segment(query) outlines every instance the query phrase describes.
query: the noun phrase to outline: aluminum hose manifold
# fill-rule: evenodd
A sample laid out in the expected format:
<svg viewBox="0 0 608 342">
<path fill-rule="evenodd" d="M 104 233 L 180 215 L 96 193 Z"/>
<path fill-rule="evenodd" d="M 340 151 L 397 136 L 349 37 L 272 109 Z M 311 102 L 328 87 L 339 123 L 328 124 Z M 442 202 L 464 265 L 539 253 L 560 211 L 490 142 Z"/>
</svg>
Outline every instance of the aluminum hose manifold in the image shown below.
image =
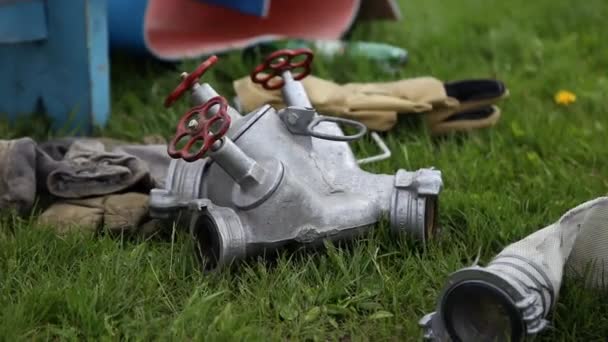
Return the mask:
<svg viewBox="0 0 608 342">
<path fill-rule="evenodd" d="M 373 174 L 362 170 L 358 165 L 378 158 L 356 159 L 348 143 L 362 137 L 367 131 L 365 126 L 356 121 L 319 115 L 313 108 L 300 81 L 309 74 L 313 53 L 306 49 L 278 51 L 269 56 L 251 75 L 253 80 L 267 89 L 281 89 L 287 107 L 279 111 L 268 105 L 243 116 L 234 109 L 206 83 L 199 84 L 198 79 L 218 58 L 214 56 L 206 60 L 191 74 L 182 74 L 183 80 L 165 102 L 168 107 L 189 90 L 193 106 L 179 121 L 176 135 L 168 145 L 168 153 L 173 159 L 169 168 L 165 188 L 152 190 L 150 204 L 152 217 L 174 219 L 177 213 L 185 213 L 190 219 L 190 230 L 198 246 L 198 252 L 207 269 L 214 269 L 238 260 L 292 245 L 317 245 L 326 239 L 347 239 L 371 229 L 384 217 L 388 217 L 392 232 L 396 234 L 408 234 L 424 241 L 433 234 L 437 212 L 437 199 L 442 186 L 441 172 L 430 168 L 410 172 L 399 169 L 395 175 Z M 338 124 L 354 126 L 356 133 L 347 136 Z M 386 149 L 379 136 L 372 133 L 374 140 Z"/>
</svg>

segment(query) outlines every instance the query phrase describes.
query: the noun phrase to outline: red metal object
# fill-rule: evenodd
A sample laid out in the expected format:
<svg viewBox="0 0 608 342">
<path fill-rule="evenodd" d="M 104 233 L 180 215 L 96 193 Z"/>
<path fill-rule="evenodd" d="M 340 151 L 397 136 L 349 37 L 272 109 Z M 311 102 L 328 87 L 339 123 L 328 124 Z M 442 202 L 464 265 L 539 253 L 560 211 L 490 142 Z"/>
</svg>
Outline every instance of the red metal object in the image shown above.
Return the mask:
<svg viewBox="0 0 608 342">
<path fill-rule="evenodd" d="M 312 51 L 307 48 L 294 49 L 296 50 L 285 49 L 274 52 L 265 59 L 263 63 L 257 66 L 250 75 L 252 82 L 261 84 L 266 90 L 274 90 L 282 88 L 285 83 L 284 79 L 281 76 L 283 72 L 293 70 L 297 68 L 302 68 L 302 71 L 293 75 L 293 80 L 301 80 L 310 74 L 311 70 L 311 64 L 314 56 Z M 269 81 L 273 78 L 279 76 L 281 80 L 274 84 L 270 85 Z M 301 56 L 305 56 L 304 60 L 297 62 L 292 62 L 293 59 Z M 259 76 L 264 73 L 264 76 Z"/>
<path fill-rule="evenodd" d="M 170 107 L 174 103 L 189 89 L 193 86 L 206 71 L 210 67 L 217 62 L 218 58 L 217 56 L 213 55 L 203 62 L 176 87 L 173 92 L 169 94 L 164 103 L 165 107 Z"/>
<path fill-rule="evenodd" d="M 225 135 L 229 128 L 231 121 L 230 117 L 227 113 L 227 102 L 225 98 L 217 96 L 203 104 L 192 108 L 181 118 L 177 126 L 176 133 L 174 137 L 168 145 L 168 153 L 172 158 L 177 159 L 181 158 L 189 162 L 195 161 L 203 157 L 211 148 L 214 143 Z M 178 150 L 176 145 L 180 140 L 187 136 L 191 136 L 185 146 Z M 199 150 L 191 153 L 189 151 L 197 141 L 202 141 L 203 145 Z M 221 106 L 215 114 L 211 115 L 210 111 L 212 107 L 217 105 Z M 220 126 L 215 133 L 211 131 L 212 125 L 219 122 Z M 189 124 L 197 113 L 199 119 L 195 121 L 195 125 Z"/>
</svg>

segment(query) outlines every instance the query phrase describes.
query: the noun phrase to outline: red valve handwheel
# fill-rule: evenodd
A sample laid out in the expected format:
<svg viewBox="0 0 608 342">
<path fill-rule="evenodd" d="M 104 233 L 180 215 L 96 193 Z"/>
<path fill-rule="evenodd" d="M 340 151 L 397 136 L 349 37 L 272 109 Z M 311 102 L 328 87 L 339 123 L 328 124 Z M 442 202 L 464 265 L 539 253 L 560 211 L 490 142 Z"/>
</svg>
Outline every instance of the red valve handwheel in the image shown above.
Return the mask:
<svg viewBox="0 0 608 342">
<path fill-rule="evenodd" d="M 172 158 L 177 159 L 181 158 L 189 162 L 195 161 L 203 157 L 211 148 L 214 143 L 225 135 L 229 128 L 231 121 L 230 117 L 227 113 L 227 102 L 225 98 L 217 96 L 203 104 L 192 108 L 181 118 L 178 124 L 175 135 L 168 146 L 168 153 Z M 197 151 L 192 153 L 188 152 L 197 141 L 203 141 L 203 146 Z M 178 150 L 176 144 L 186 136 L 191 136 L 185 146 Z M 190 122 L 197 113 L 198 117 L 195 127 L 188 127 Z M 212 107 L 217 105 L 221 106 L 216 113 L 209 117 Z M 212 125 L 220 121 L 220 126 L 215 133 L 211 131 Z"/>
<path fill-rule="evenodd" d="M 273 90 L 280 89 L 286 83 L 282 77 L 276 84 L 270 84 L 269 82 L 273 77 L 281 76 L 283 72 L 292 70 L 297 68 L 301 68 L 304 70 L 292 76 L 294 80 L 301 80 L 310 74 L 311 70 L 311 64 L 314 56 L 312 51 L 307 48 L 294 49 L 296 50 L 285 49 L 274 52 L 265 59 L 263 63 L 257 66 L 250 75 L 252 82 L 261 84 L 266 90 Z M 297 62 L 292 62 L 293 59 L 300 56 L 305 56 L 304 60 Z M 262 74 L 266 71 L 265 75 Z"/>
<path fill-rule="evenodd" d="M 213 55 L 203 62 L 190 74 L 184 79 L 180 83 L 169 95 L 166 99 L 164 103 L 165 107 L 169 107 L 183 95 L 187 90 L 191 88 L 206 71 L 210 67 L 217 62 L 218 58 L 217 56 Z"/>
</svg>

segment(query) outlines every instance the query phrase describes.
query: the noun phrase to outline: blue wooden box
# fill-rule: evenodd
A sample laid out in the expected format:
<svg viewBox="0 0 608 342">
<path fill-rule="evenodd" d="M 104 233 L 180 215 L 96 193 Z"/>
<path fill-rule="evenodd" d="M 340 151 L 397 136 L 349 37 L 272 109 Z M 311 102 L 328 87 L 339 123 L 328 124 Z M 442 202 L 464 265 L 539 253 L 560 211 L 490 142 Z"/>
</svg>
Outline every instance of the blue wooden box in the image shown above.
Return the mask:
<svg viewBox="0 0 608 342">
<path fill-rule="evenodd" d="M 106 17 L 106 0 L 0 0 L 0 116 L 14 119 L 20 116 L 42 111 L 53 119 L 53 128 L 70 130 L 74 133 L 90 133 L 93 127 L 105 125 L 109 117 L 110 106 L 108 39 Z"/>
</svg>

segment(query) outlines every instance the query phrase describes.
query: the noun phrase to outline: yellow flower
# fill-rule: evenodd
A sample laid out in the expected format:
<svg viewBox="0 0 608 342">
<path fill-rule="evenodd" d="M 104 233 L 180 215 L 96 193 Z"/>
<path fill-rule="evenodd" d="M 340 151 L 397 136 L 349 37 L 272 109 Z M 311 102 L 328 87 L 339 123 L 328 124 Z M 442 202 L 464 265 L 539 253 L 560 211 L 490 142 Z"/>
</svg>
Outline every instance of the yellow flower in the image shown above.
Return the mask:
<svg viewBox="0 0 608 342">
<path fill-rule="evenodd" d="M 573 93 L 569 91 L 565 90 L 560 90 L 555 94 L 554 99 L 557 104 L 566 106 L 575 102 L 576 100 L 576 95 Z"/>
</svg>

